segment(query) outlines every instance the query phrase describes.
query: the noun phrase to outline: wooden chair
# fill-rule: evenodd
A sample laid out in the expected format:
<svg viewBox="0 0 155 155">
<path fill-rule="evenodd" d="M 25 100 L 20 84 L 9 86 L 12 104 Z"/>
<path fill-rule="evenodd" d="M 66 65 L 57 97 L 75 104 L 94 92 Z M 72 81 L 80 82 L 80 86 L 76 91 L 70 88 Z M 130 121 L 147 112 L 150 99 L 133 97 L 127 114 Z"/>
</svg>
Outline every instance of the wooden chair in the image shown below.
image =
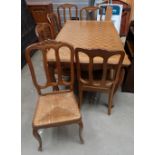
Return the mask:
<svg viewBox="0 0 155 155">
<path fill-rule="evenodd" d="M 89 6 L 87 7 L 83 7 L 80 11 L 80 20 L 86 19 L 87 20 L 96 20 L 97 18 L 97 11 L 101 11 L 101 8 L 100 8 L 96 6 Z M 100 19 L 101 21 L 102 16 L 101 14 Z M 84 13 L 85 11 L 85 15 L 84 17 Z"/>
<path fill-rule="evenodd" d="M 28 8 L 32 15 L 32 17 L 33 17 L 36 24 L 39 23 L 43 23 L 48 22 L 47 17 L 47 13 L 49 13 L 53 12 L 53 4 L 40 4 L 42 5 L 38 4 L 27 4 Z"/>
<path fill-rule="evenodd" d="M 63 23 L 65 23 L 67 18 L 66 17 L 66 11 L 69 10 L 69 19 L 72 20 L 79 20 L 78 15 L 78 9 L 77 5 L 73 4 L 69 4 L 68 3 L 60 5 L 57 7 L 57 9 L 58 17 L 62 28 L 62 23 Z M 63 20 L 65 21 L 62 22 L 61 19 L 60 10 L 63 10 Z M 73 9 L 75 12 L 75 16 L 73 16 L 73 11 L 72 13 Z"/>
<path fill-rule="evenodd" d="M 74 50 L 72 46 L 66 43 L 58 42 L 50 40 L 46 40 L 46 41 L 41 42 L 30 45 L 26 50 L 26 58 L 32 77 L 33 82 L 36 89 L 39 95 L 32 124 L 33 132 L 34 137 L 38 140 L 39 144 L 38 150 L 41 151 L 42 149 L 42 141 L 40 136 L 38 132 L 39 129 L 44 128 L 55 127 L 70 124 L 77 123 L 79 126 L 79 135 L 81 143 L 83 143 L 84 142 L 81 134 L 82 134 L 83 125 L 78 103 L 77 102 L 73 92 L 74 74 Z M 34 50 L 41 51 L 43 58 L 43 63 L 45 71 L 46 80 L 47 80 L 45 84 L 42 84 L 38 83 L 36 75 L 32 61 L 30 56 L 31 54 Z M 59 55 L 59 50 L 63 47 L 70 49 L 71 58 L 70 65 L 70 80 L 66 81 L 62 78 L 62 67 Z M 49 51 L 49 49 L 53 49 L 55 53 L 55 68 L 57 68 L 58 72 L 58 78 L 55 82 L 51 80 L 50 73 L 47 60 L 47 54 Z M 49 88 L 56 86 L 65 86 L 65 88 L 60 90 L 43 93 L 44 89 Z"/>
<path fill-rule="evenodd" d="M 112 7 L 111 6 L 107 6 L 106 11 L 105 19 L 106 21 L 111 20 L 112 14 Z"/>
<path fill-rule="evenodd" d="M 125 55 L 123 51 L 109 51 L 98 49 L 94 49 L 90 50 L 86 49 L 77 48 L 76 47 L 75 52 L 77 67 L 77 75 L 79 83 L 79 94 L 80 104 L 82 103 L 83 95 L 83 91 L 99 91 L 109 93 L 108 108 L 108 113 L 110 116 L 111 112 L 112 102 L 112 98 L 114 94 L 117 84 L 119 80 L 121 66 Z M 87 55 L 89 59 L 89 64 L 84 68 L 86 68 L 85 71 L 87 70 L 88 75 L 87 77 L 83 77 L 82 72 L 83 70 L 80 64 L 80 54 L 85 54 Z M 118 64 L 112 65 L 114 66 L 109 66 L 108 64 L 109 58 L 110 60 L 113 56 L 117 56 L 118 58 Z M 93 74 L 96 69 L 101 70 L 102 68 L 102 74 L 98 73 L 98 75 L 102 75 L 95 79 L 94 78 L 95 74 Z M 102 59 L 103 61 L 103 63 L 97 65 L 93 63 L 97 57 L 97 59 Z M 113 70 L 114 75 L 113 77 L 109 77 L 108 75 L 112 68 Z"/>
<path fill-rule="evenodd" d="M 52 32 L 55 39 L 56 37 L 59 32 L 61 28 L 58 18 L 57 14 L 53 13 L 49 13 L 48 15 L 47 13 L 47 18 L 51 26 Z"/>
<path fill-rule="evenodd" d="M 35 28 L 35 33 L 39 41 L 41 41 L 49 39 L 54 39 L 54 35 L 52 34 L 52 30 L 50 24 L 48 23 L 38 23 Z"/>
</svg>

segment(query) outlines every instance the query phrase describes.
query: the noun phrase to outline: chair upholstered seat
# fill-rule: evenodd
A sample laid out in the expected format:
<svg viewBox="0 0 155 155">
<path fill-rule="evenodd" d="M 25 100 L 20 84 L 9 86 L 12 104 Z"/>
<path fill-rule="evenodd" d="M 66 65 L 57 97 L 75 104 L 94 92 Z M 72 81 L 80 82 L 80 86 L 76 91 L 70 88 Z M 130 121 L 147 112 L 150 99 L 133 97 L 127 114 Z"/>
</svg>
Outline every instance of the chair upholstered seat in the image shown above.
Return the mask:
<svg viewBox="0 0 155 155">
<path fill-rule="evenodd" d="M 76 99 L 72 91 L 67 93 L 51 94 L 50 95 L 42 96 L 39 97 L 38 103 L 36 111 L 33 122 L 33 125 L 37 127 L 42 126 L 54 125 L 59 124 L 66 122 L 71 122 L 76 121 L 81 119 L 81 116 Z"/>
</svg>

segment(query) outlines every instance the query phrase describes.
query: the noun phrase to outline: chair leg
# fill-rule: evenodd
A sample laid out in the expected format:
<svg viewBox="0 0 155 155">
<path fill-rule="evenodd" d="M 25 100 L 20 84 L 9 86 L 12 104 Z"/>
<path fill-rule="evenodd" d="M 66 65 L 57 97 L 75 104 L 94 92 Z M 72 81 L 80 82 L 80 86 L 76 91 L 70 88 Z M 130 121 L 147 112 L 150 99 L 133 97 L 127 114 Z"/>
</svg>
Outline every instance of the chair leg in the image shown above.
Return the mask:
<svg viewBox="0 0 155 155">
<path fill-rule="evenodd" d="M 119 79 L 116 85 L 114 90 L 114 94 L 115 94 L 119 86 L 121 86 L 123 82 L 125 74 L 125 70 L 122 68 L 121 70 Z"/>
<path fill-rule="evenodd" d="M 95 101 L 96 97 L 96 93 L 92 92 L 88 92 L 91 93 L 90 96 L 89 100 L 89 104 L 93 104 Z"/>
<path fill-rule="evenodd" d="M 83 92 L 80 88 L 79 91 L 79 108 L 81 108 L 81 106 L 83 99 Z"/>
<path fill-rule="evenodd" d="M 84 141 L 82 135 L 83 126 L 82 119 L 79 123 L 79 136 L 81 144 L 84 144 Z"/>
<path fill-rule="evenodd" d="M 33 133 L 34 137 L 38 140 L 39 144 L 38 151 L 42 151 L 42 142 L 41 137 L 38 132 L 38 129 L 33 129 Z"/>
<path fill-rule="evenodd" d="M 114 91 L 110 91 L 108 101 L 108 115 L 111 115 L 112 104 L 113 92 Z"/>
</svg>

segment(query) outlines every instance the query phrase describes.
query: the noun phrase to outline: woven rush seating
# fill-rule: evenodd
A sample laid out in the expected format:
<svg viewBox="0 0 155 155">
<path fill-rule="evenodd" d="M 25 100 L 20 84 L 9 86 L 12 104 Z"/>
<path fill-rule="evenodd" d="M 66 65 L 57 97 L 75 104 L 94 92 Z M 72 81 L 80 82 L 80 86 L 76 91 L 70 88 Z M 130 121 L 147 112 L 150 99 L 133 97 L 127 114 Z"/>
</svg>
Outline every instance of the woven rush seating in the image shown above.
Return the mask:
<svg viewBox="0 0 155 155">
<path fill-rule="evenodd" d="M 38 93 L 38 100 L 32 124 L 33 132 L 34 137 L 38 140 L 39 144 L 38 150 L 42 152 L 42 142 L 41 137 L 39 134 L 38 130 L 44 128 L 54 127 L 71 124 L 75 123 L 79 125 L 79 133 L 80 143 L 84 143 L 82 136 L 82 132 L 83 126 L 81 115 L 79 110 L 80 106 L 75 97 L 73 92 L 74 74 L 74 67 L 73 63 L 74 57 L 74 50 L 72 46 L 66 43 L 54 41 L 55 40 L 46 40 L 41 42 L 32 44 L 26 48 L 26 58 L 31 74 L 34 85 L 35 86 Z M 31 59 L 31 55 L 34 50 L 37 52 L 41 52 L 42 56 L 42 60 L 44 68 L 46 80 L 47 81 L 43 84 L 39 83 L 36 75 L 35 72 L 34 66 Z M 62 47 L 67 47 L 70 51 L 70 72 L 69 77 L 71 78 L 67 80 L 63 79 L 63 67 L 61 64 L 61 62 L 59 54 L 59 49 Z M 49 49 L 50 49 L 52 48 L 55 54 L 55 65 L 53 65 L 50 69 L 47 59 L 47 54 Z M 57 72 L 57 79 L 54 79 L 55 73 L 54 75 L 54 70 L 58 71 Z M 52 92 L 49 88 L 53 88 Z M 54 89 L 54 87 L 58 88 L 59 89 Z M 50 73 L 53 72 L 53 75 Z"/>
<path fill-rule="evenodd" d="M 37 108 L 33 122 L 33 125 L 38 126 L 47 126 L 50 124 L 52 124 L 54 126 L 61 123 L 63 124 L 66 122 L 75 121 L 81 119 L 81 115 L 77 105 L 77 102 L 72 92 L 68 92 L 70 93 L 52 94 L 53 95 L 40 96 L 38 102 Z"/>
</svg>

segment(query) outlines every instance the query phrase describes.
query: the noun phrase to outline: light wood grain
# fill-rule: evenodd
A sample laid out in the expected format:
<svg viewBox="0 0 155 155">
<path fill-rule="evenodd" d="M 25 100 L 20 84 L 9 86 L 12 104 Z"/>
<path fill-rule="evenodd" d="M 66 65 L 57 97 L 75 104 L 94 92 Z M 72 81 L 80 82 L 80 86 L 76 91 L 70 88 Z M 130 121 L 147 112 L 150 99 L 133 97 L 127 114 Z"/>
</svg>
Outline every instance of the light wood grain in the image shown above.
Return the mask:
<svg viewBox="0 0 155 155">
<path fill-rule="evenodd" d="M 74 21 L 68 20 L 56 38 L 57 41 L 61 41 L 66 42 L 70 44 L 75 48 L 95 49 L 103 49 L 109 51 L 124 51 L 124 48 L 121 40 L 112 22 L 110 21 L 102 21 L 104 22 L 98 21 Z M 62 56 L 62 61 L 69 62 L 69 57 L 65 51 L 65 49 L 63 53 L 63 51 L 61 52 Z M 123 65 L 126 66 L 130 65 L 130 60 L 129 60 L 127 55 L 125 55 L 125 57 L 123 61 Z M 113 64 L 117 64 L 118 60 L 117 57 L 110 58 L 108 63 Z M 82 63 L 87 63 L 89 62 L 88 59 L 89 58 L 84 55 L 81 55 L 82 59 L 81 60 Z M 49 61 L 53 60 L 54 56 L 51 53 L 53 52 L 49 52 L 47 56 L 48 61 Z M 101 60 L 99 59 L 94 63 L 101 63 Z M 63 59 L 64 57 L 64 61 Z"/>
</svg>

